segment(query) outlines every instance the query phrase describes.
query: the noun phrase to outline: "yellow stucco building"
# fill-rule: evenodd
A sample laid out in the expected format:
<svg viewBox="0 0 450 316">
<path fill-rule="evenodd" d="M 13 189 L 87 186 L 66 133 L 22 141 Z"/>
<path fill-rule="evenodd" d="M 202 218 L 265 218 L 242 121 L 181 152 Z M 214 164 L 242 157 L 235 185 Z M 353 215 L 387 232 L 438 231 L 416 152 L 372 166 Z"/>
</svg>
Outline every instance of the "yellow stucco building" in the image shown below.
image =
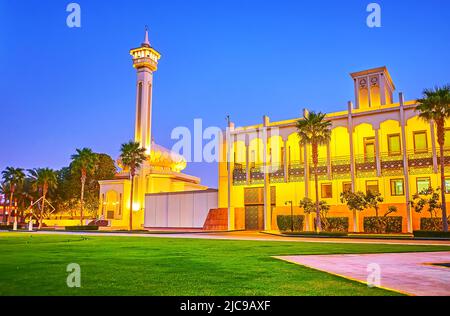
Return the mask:
<svg viewBox="0 0 450 316">
<path fill-rule="evenodd" d="M 408 203 L 411 195 L 430 187 L 440 187 L 438 159 L 436 149 L 437 141 L 433 125 L 420 120 L 415 110 L 415 101 L 405 101 L 400 92 L 398 104 L 393 101 L 395 87 L 386 66 L 350 74 L 354 83 L 355 103 L 349 102 L 346 111 L 327 114 L 326 118 L 332 123 L 332 142 L 319 148 L 319 197 L 332 206 L 328 216 L 349 217 L 349 232 L 359 232 L 363 231 L 363 217 L 375 215 L 368 211 L 353 215 L 340 200 L 340 195 L 344 190 L 365 191 L 370 190 L 380 192 L 384 199 L 382 211 L 392 204 L 398 207 L 397 216 L 402 216 L 402 232 L 411 232 L 420 228 L 420 218 L 429 215 L 413 213 Z M 292 200 L 295 214 L 303 215 L 303 211 L 299 206 L 299 201 L 305 197 L 315 199 L 314 178 L 310 146 L 300 145 L 296 129 L 297 118 L 273 123 L 266 115 L 261 123 L 252 126 L 238 127 L 230 123 L 225 140 L 221 146 L 222 161 L 219 165 L 219 207 L 228 209 L 228 229 L 277 230 L 277 214 L 291 214 L 291 207 L 285 203 Z M 313 215 L 305 215 L 305 230 L 313 230 Z M 446 136 L 447 146 L 450 150 L 450 130 Z M 450 189 L 450 174 L 446 192 Z"/>
</svg>

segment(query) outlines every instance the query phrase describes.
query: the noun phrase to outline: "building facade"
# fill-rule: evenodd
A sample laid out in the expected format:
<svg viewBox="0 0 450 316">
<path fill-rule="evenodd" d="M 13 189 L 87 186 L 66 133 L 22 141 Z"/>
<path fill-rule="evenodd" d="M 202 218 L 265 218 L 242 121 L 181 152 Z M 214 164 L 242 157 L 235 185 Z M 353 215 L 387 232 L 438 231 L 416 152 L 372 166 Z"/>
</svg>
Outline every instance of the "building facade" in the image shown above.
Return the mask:
<svg viewBox="0 0 450 316">
<path fill-rule="evenodd" d="M 409 232 L 420 229 L 420 218 L 429 215 L 415 213 L 408 204 L 412 195 L 430 187 L 440 187 L 440 183 L 436 136 L 433 125 L 420 119 L 415 109 L 416 101 L 406 101 L 400 92 L 398 104 L 393 101 L 395 86 L 386 67 L 381 67 L 351 74 L 355 91 L 355 103 L 349 102 L 346 111 L 327 114 L 326 119 L 332 123 L 332 135 L 330 143 L 319 148 L 319 198 L 331 205 L 329 217 L 349 217 L 349 232 L 359 232 L 363 231 L 363 217 L 374 216 L 375 212 L 367 211 L 352 214 L 340 199 L 341 193 L 347 190 L 379 192 L 384 197 L 381 213 L 393 204 L 399 210 L 395 216 L 402 216 L 402 232 Z M 228 229 L 277 230 L 277 215 L 291 214 L 291 200 L 294 207 L 294 214 L 305 215 L 305 231 L 313 229 L 313 215 L 306 215 L 299 206 L 300 200 L 307 196 L 315 201 L 314 171 L 311 161 L 311 148 L 300 144 L 296 129 L 298 118 L 272 123 L 266 115 L 260 124 L 237 128 L 233 123 L 229 124 L 227 135 L 221 146 L 222 161 L 219 165 L 219 207 L 228 209 Z M 446 131 L 446 148 L 450 149 L 450 131 Z M 448 156 L 446 163 L 450 166 L 450 151 L 446 152 Z M 446 191 L 450 191 L 450 172 Z"/>
</svg>

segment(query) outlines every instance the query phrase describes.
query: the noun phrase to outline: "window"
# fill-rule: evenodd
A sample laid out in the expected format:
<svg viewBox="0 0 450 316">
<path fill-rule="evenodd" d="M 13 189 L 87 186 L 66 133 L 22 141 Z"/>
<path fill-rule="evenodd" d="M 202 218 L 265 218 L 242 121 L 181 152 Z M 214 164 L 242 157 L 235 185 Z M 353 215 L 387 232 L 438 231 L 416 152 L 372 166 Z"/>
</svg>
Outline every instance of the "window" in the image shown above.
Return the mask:
<svg viewBox="0 0 450 316">
<path fill-rule="evenodd" d="M 413 133 L 414 141 L 414 149 L 415 153 L 420 153 L 427 152 L 428 150 L 427 132 L 425 131 L 417 131 Z"/>
<path fill-rule="evenodd" d="M 367 137 L 369 138 L 364 138 L 364 151 L 365 159 L 370 161 L 374 159 L 375 157 L 375 138 L 373 137 Z"/>
<path fill-rule="evenodd" d="M 287 152 L 287 158 L 286 156 L 287 165 L 290 165 L 291 163 L 291 146 L 289 146 Z"/>
<path fill-rule="evenodd" d="M 327 199 L 332 198 L 332 184 L 330 183 L 326 183 L 328 184 L 322 184 L 321 187 L 321 197 Z"/>
<path fill-rule="evenodd" d="M 389 155 L 399 155 L 401 152 L 401 148 L 400 135 L 398 134 L 391 134 L 393 135 L 388 135 L 388 151 Z"/>
<path fill-rule="evenodd" d="M 445 181 L 445 192 L 446 194 L 450 194 L 450 178 L 446 178 Z"/>
<path fill-rule="evenodd" d="M 253 150 L 251 151 L 250 164 L 252 168 L 255 168 L 256 164 L 256 154 L 255 150 Z"/>
<path fill-rule="evenodd" d="M 391 180 L 391 196 L 401 196 L 405 195 L 404 190 L 404 183 L 403 179 L 395 179 Z"/>
<path fill-rule="evenodd" d="M 446 150 L 450 149 L 450 128 L 446 128 L 445 131 L 445 139 L 444 146 Z"/>
<path fill-rule="evenodd" d="M 430 178 L 418 178 L 416 179 L 417 193 L 419 193 L 423 192 L 427 190 L 431 187 L 431 183 Z"/>
<path fill-rule="evenodd" d="M 344 182 L 343 185 L 343 192 L 351 192 L 352 190 L 352 183 L 350 182 Z"/>
<path fill-rule="evenodd" d="M 122 214 L 122 194 L 119 194 L 119 209 L 118 213 L 120 217 Z"/>
<path fill-rule="evenodd" d="M 372 180 L 370 181 L 366 181 L 366 192 L 379 193 L 379 188 L 378 181 L 376 180 Z"/>
</svg>

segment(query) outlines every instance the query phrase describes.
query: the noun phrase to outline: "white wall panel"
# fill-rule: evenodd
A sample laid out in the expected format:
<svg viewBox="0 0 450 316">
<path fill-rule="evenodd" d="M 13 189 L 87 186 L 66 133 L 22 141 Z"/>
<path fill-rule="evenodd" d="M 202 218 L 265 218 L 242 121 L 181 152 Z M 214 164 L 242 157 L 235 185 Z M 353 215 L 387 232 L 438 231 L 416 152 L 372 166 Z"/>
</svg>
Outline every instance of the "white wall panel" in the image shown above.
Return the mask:
<svg viewBox="0 0 450 316">
<path fill-rule="evenodd" d="M 144 219 L 145 227 L 166 228 L 202 228 L 204 224 L 210 209 L 217 209 L 218 201 L 217 191 L 199 191 L 153 194 L 146 195 L 145 204 L 145 217 Z"/>
</svg>

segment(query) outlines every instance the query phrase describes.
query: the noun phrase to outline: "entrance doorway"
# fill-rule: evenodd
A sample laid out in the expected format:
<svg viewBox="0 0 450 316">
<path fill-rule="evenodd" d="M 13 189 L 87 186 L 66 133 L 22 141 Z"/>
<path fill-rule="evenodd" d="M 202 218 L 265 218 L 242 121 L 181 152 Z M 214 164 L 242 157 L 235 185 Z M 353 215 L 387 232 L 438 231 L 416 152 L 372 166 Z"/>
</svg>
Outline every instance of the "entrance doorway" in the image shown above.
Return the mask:
<svg viewBox="0 0 450 316">
<path fill-rule="evenodd" d="M 244 191 L 245 218 L 245 230 L 256 231 L 264 230 L 264 187 L 258 187 L 256 188 L 245 188 Z M 276 203 L 276 188 L 271 186 L 271 200 L 272 210 Z M 272 218 L 268 219 L 272 221 Z"/>
</svg>

